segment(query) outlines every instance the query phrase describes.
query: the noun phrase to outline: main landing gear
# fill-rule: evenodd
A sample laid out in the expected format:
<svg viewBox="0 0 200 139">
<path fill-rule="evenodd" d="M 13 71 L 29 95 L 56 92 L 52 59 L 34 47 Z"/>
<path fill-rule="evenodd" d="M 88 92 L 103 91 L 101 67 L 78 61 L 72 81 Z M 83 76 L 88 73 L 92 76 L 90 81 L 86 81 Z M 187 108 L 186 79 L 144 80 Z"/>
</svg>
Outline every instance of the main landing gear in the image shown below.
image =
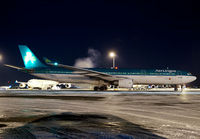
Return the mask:
<svg viewBox="0 0 200 139">
<path fill-rule="evenodd" d="M 187 87 L 184 85 L 175 85 L 174 90 L 175 91 L 179 91 L 179 89 L 181 93 L 184 89 L 185 88 Z"/>
<path fill-rule="evenodd" d="M 107 86 L 103 85 L 105 86 L 99 86 L 101 87 L 97 86 L 94 87 L 94 91 L 106 91 L 107 90 Z"/>
</svg>

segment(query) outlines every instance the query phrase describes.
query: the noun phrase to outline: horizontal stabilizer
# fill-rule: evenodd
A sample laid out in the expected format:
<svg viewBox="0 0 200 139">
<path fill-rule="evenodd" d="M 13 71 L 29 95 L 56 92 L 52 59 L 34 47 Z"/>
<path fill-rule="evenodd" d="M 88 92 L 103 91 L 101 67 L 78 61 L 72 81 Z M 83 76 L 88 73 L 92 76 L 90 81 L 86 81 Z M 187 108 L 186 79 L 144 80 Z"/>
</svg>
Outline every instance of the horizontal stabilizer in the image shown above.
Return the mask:
<svg viewBox="0 0 200 139">
<path fill-rule="evenodd" d="M 13 66 L 13 65 L 4 64 L 4 66 L 12 68 L 19 70 L 24 70 L 29 71 L 29 69 L 26 69 L 22 67 Z"/>
</svg>

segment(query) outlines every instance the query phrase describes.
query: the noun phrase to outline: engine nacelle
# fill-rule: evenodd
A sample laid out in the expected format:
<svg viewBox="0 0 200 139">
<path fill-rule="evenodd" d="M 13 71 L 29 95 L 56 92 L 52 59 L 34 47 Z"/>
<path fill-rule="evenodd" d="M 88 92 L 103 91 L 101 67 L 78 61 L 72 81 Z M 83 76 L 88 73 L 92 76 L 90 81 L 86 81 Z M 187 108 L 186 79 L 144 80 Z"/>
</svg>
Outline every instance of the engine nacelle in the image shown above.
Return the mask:
<svg viewBox="0 0 200 139">
<path fill-rule="evenodd" d="M 66 83 L 65 87 L 67 88 L 71 88 L 72 87 L 71 83 Z"/>
<path fill-rule="evenodd" d="M 118 85 L 120 88 L 132 88 L 133 86 L 133 80 L 131 79 L 121 79 L 123 80 L 119 80 Z"/>
<path fill-rule="evenodd" d="M 20 83 L 19 86 L 21 88 L 25 88 L 27 84 L 25 83 Z"/>
</svg>

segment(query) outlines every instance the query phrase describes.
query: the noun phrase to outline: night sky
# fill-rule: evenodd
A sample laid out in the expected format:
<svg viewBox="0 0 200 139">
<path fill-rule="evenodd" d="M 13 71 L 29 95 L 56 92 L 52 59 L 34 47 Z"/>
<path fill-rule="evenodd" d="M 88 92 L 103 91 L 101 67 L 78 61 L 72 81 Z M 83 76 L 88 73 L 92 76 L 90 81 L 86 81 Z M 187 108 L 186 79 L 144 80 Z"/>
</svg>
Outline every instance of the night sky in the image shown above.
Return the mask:
<svg viewBox="0 0 200 139">
<path fill-rule="evenodd" d="M 26 81 L 32 77 L 27 74 L 2 66 L 3 63 L 24 67 L 18 48 L 18 44 L 23 44 L 28 45 L 35 54 L 41 59 L 45 57 L 56 60 L 64 64 L 70 65 L 74 65 L 76 58 L 88 57 L 88 49 L 92 48 L 100 52 L 102 56 L 97 59 L 98 67 L 110 67 L 112 63 L 108 55 L 109 51 L 114 50 L 118 55 L 116 61 L 118 68 L 166 69 L 167 68 L 188 71 L 197 76 L 199 79 L 193 83 L 200 86 L 200 18 L 200 14 L 198 4 L 188 0 L 189 1 L 147 0 L 129 1 L 121 0 L 82 0 L 78 1 L 58 0 L 20 0 L 12 1 L 0 2 L 0 52 L 3 56 L 0 68 L 0 85 L 6 85 L 7 82 L 16 80 Z"/>
</svg>

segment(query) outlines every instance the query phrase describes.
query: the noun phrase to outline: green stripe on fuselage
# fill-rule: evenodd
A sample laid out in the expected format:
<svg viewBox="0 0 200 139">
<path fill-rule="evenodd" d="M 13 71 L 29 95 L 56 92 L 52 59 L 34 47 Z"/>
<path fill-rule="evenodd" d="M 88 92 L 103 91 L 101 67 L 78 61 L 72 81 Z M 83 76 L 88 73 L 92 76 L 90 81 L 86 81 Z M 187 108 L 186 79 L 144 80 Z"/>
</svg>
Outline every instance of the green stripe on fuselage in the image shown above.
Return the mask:
<svg viewBox="0 0 200 139">
<path fill-rule="evenodd" d="M 157 69 L 153 70 L 133 69 L 115 69 L 97 68 L 91 68 L 88 70 L 92 70 L 104 73 L 111 75 L 142 75 L 159 76 L 172 76 L 181 75 L 188 76 L 192 76 L 192 74 L 184 71 L 176 70 L 161 70 Z M 62 68 L 56 67 L 47 67 L 45 68 L 35 68 L 32 72 L 32 73 L 49 74 L 75 74 L 73 71 Z"/>
</svg>

